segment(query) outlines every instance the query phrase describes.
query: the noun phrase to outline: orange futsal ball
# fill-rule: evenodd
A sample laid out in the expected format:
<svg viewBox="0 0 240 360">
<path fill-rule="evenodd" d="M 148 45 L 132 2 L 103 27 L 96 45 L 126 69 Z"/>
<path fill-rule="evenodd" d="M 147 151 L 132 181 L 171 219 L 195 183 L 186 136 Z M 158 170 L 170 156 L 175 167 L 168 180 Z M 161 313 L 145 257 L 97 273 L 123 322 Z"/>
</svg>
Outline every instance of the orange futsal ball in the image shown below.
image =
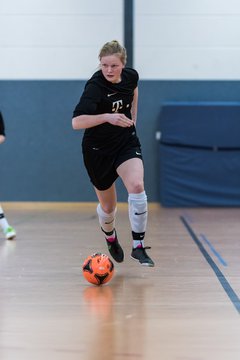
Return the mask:
<svg viewBox="0 0 240 360">
<path fill-rule="evenodd" d="M 108 282 L 112 279 L 114 272 L 114 265 L 110 258 L 107 255 L 99 253 L 95 253 L 87 257 L 84 262 L 82 268 L 84 278 L 89 282 L 96 285 L 100 285 L 104 284 Z"/>
</svg>

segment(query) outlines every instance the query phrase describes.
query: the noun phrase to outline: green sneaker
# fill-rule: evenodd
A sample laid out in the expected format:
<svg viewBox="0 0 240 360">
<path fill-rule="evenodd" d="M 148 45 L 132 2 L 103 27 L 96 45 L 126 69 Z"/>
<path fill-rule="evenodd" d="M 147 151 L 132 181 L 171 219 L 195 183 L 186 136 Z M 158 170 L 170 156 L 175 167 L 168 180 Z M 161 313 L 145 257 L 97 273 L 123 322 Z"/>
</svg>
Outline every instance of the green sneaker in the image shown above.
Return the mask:
<svg viewBox="0 0 240 360">
<path fill-rule="evenodd" d="M 15 238 L 16 236 L 16 232 L 14 228 L 10 226 L 8 228 L 4 230 L 4 233 L 7 240 L 11 240 Z"/>
</svg>

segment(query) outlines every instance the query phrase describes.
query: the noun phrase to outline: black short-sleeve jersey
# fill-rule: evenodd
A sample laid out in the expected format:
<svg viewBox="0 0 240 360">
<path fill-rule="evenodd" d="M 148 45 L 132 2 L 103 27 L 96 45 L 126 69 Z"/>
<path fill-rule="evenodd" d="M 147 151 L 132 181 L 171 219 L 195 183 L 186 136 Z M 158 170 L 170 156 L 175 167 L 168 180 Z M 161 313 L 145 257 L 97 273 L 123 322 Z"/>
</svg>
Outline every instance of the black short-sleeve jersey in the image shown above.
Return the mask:
<svg viewBox="0 0 240 360">
<path fill-rule="evenodd" d="M 3 118 L 1 112 L 0 113 L 0 135 L 4 135 L 5 137 L 5 130 Z"/>
<path fill-rule="evenodd" d="M 121 82 L 117 83 L 112 83 L 106 80 L 101 70 L 97 71 L 87 82 L 79 102 L 74 110 L 73 117 L 85 114 L 90 115 L 94 115 L 106 113 L 124 113 L 127 117 L 131 119 L 131 108 L 134 94 L 134 90 L 137 86 L 139 77 L 136 70 L 129 68 L 124 68 L 121 75 Z M 124 128 L 107 123 L 105 123 L 91 128 L 85 129 L 83 141 L 88 144 L 98 147 L 107 147 L 119 144 L 128 140 L 129 136 L 135 133 L 135 127 L 128 128 Z"/>
</svg>

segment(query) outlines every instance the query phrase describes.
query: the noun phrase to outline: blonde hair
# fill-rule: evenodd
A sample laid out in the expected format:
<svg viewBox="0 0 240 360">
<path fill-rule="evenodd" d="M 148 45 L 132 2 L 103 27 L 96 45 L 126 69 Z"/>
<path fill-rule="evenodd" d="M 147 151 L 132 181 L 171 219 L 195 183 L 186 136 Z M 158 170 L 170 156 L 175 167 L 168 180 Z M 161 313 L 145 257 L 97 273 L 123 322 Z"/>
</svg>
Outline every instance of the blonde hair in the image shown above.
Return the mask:
<svg viewBox="0 0 240 360">
<path fill-rule="evenodd" d="M 122 46 L 120 44 L 117 40 L 112 40 L 112 41 L 105 43 L 101 49 L 98 56 L 100 61 L 101 61 L 102 57 L 112 55 L 118 55 L 121 61 L 124 66 L 126 65 L 127 57 L 126 49 Z"/>
</svg>

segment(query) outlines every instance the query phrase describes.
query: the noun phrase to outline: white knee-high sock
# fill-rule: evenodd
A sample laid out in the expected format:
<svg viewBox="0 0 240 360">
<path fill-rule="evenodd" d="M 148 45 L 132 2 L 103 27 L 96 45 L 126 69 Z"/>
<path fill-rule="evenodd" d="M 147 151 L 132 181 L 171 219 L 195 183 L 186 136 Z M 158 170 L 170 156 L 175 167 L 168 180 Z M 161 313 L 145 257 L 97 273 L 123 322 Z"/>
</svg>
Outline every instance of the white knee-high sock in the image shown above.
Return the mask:
<svg viewBox="0 0 240 360">
<path fill-rule="evenodd" d="M 108 214 L 103 210 L 100 204 L 98 204 L 97 209 L 97 213 L 99 218 L 99 222 L 102 229 L 105 233 L 112 233 L 115 228 L 115 219 L 116 209 L 112 212 Z"/>
<path fill-rule="evenodd" d="M 3 230 L 3 231 L 7 229 L 9 226 L 7 219 L 6 219 L 2 208 L 0 205 L 0 225 Z"/>
<path fill-rule="evenodd" d="M 148 212 L 147 197 L 147 196 L 144 190 L 142 193 L 134 194 L 130 193 L 128 197 L 128 201 L 129 207 L 128 205 L 130 224 L 131 224 L 133 240 L 133 247 L 137 247 L 139 245 L 145 246 L 143 241 L 147 225 Z"/>
</svg>

